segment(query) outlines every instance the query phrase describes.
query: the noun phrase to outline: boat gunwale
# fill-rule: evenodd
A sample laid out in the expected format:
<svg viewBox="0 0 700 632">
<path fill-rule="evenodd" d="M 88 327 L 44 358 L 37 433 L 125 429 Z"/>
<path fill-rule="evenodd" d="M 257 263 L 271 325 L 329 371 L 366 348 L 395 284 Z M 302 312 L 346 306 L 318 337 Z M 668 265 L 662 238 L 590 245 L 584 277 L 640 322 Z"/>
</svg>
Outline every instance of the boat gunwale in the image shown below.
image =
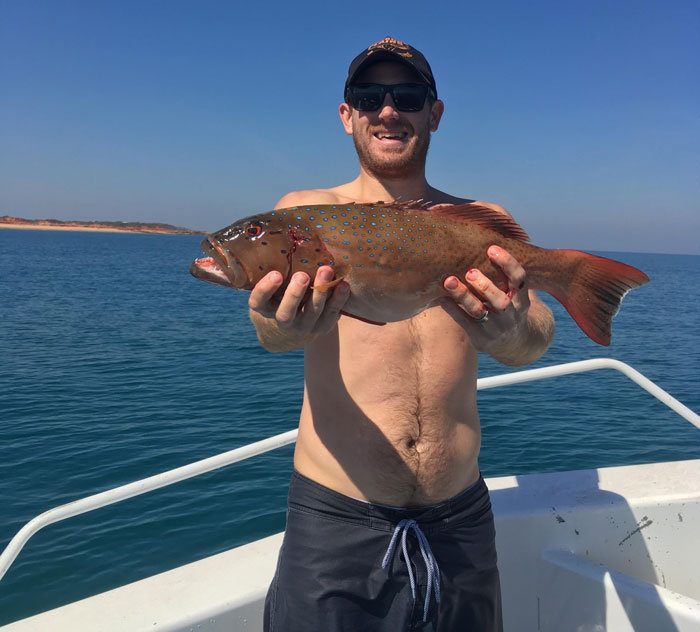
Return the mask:
<svg viewBox="0 0 700 632">
<path fill-rule="evenodd" d="M 0 582 L 30 538 L 41 529 L 51 524 L 131 498 L 232 464 L 296 442 L 298 430 L 294 429 L 283 433 L 170 470 L 55 507 L 40 514 L 25 524 L 8 543 L 0 556 Z M 618 360 L 607 358 L 596 358 L 481 378 L 477 379 L 477 390 L 482 390 L 602 369 L 613 369 L 620 372 L 700 430 L 700 416 L 683 404 L 631 366 Z"/>
</svg>

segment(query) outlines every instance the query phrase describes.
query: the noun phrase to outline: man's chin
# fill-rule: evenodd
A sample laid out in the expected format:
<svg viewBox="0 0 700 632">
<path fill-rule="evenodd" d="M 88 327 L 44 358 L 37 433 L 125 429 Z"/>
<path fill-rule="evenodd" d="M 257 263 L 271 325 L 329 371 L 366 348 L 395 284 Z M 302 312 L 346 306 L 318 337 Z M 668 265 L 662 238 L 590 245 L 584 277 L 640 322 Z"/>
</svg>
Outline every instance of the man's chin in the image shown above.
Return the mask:
<svg viewBox="0 0 700 632">
<path fill-rule="evenodd" d="M 366 170 L 378 177 L 391 178 L 412 176 L 416 173 L 421 173 L 424 168 L 426 155 L 415 151 L 387 151 L 380 154 L 373 154 L 369 153 L 364 155 L 358 152 L 358 156 L 361 166 Z"/>
<path fill-rule="evenodd" d="M 403 178 L 410 177 L 418 173 L 423 173 L 429 144 L 430 137 L 428 135 L 426 144 L 411 142 L 405 142 L 392 146 L 387 143 L 382 145 L 373 138 L 367 145 L 358 141 L 354 136 L 353 139 L 361 166 L 376 177 L 381 178 Z"/>
</svg>

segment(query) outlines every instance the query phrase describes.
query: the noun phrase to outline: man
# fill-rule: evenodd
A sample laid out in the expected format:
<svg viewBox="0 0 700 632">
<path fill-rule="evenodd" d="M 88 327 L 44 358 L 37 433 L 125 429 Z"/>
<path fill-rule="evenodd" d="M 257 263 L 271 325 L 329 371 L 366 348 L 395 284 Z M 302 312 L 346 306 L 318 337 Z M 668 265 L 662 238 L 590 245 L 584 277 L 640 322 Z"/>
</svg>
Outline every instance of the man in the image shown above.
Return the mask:
<svg viewBox="0 0 700 632">
<path fill-rule="evenodd" d="M 477 270 L 464 271 L 462 278 L 448 277 L 443 283 L 449 299 L 408 320 L 379 326 L 339 314 L 350 290 L 343 281 L 330 292 L 309 289 L 334 279 L 333 268 L 320 267 L 314 280 L 297 271 L 279 302 L 272 297 L 283 282 L 280 272 L 271 272 L 259 282 L 250 295 L 250 315 L 262 345 L 271 352 L 305 348 L 305 388 L 294 461 L 295 471 L 290 488 L 287 528 L 277 571 L 266 601 L 265 626 L 269 631 L 404 630 L 494 631 L 502 629 L 493 522 L 488 493 L 479 472 L 480 425 L 476 406 L 477 353 L 484 352 L 510 367 L 526 364 L 540 357 L 553 339 L 554 323 L 550 310 L 528 291 L 525 270 L 503 249 L 491 246 L 488 257 L 508 276 L 509 291 L 503 292 Z M 427 199 L 432 205 L 471 203 L 430 187 L 425 177 L 425 163 L 431 132 L 437 131 L 443 110 L 430 66 L 421 53 L 404 43 L 387 38 L 364 51 L 351 63 L 339 115 L 346 133 L 352 135 L 360 164 L 360 175 L 352 181 L 329 189 L 297 191 L 283 196 L 276 208 L 304 205 Z M 506 215 L 501 206 L 478 202 Z"/>
</svg>

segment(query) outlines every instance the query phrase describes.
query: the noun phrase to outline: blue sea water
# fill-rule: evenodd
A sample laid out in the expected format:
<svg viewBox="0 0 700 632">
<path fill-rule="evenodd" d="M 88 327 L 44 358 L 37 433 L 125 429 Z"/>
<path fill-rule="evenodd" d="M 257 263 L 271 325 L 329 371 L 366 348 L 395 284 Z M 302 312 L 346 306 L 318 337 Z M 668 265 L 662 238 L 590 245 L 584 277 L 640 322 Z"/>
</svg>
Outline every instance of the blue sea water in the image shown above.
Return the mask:
<svg viewBox="0 0 700 632">
<path fill-rule="evenodd" d="M 294 428 L 301 404 L 302 353 L 269 354 L 260 348 L 247 317 L 247 294 L 200 283 L 187 273 L 188 264 L 199 252 L 200 237 L 15 230 L 0 231 L 0 549 L 31 518 L 52 507 Z M 284 526 L 286 488 L 292 467 L 292 446 L 46 528 L 31 539 L 0 584 L 0 624 L 95 594 L 282 530 Z M 616 372 L 597 372 L 480 392 L 479 403 L 484 430 L 480 465 L 485 476 L 565 470 L 700 457 L 700 432 Z M 599 252 L 644 269 L 653 281 L 628 295 L 614 323 L 612 346 L 600 347 L 584 336 L 557 302 L 543 295 L 557 318 L 557 335 L 548 353 L 532 367 L 595 357 L 614 357 L 632 365 L 694 410 L 700 412 L 700 289 L 700 256 Z M 485 356 L 480 363 L 480 376 L 507 372 L 505 368 Z"/>
</svg>

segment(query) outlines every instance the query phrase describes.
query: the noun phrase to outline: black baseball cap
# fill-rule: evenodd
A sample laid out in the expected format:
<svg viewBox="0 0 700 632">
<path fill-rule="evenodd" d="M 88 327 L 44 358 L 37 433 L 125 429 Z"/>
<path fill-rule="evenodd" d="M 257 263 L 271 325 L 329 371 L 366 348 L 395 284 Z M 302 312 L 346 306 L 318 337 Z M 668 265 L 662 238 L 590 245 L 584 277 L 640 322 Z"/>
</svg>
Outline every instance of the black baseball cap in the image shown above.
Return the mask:
<svg viewBox="0 0 700 632">
<path fill-rule="evenodd" d="M 389 37 L 385 37 L 384 39 L 370 46 L 356 57 L 350 64 L 344 94 L 347 94 L 347 88 L 361 71 L 370 65 L 380 61 L 397 61 L 408 66 L 416 72 L 431 89 L 433 98 L 437 99 L 437 93 L 435 81 L 429 64 L 421 52 L 409 45 Z"/>
</svg>

